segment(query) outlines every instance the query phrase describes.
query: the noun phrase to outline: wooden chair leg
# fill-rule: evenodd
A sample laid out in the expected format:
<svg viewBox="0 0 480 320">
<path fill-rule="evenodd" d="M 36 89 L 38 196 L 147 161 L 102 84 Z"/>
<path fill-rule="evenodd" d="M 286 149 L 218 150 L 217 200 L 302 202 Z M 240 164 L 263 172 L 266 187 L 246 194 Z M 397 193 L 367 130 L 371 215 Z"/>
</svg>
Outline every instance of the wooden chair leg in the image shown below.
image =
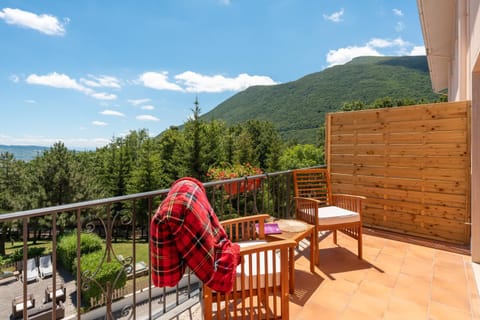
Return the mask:
<svg viewBox="0 0 480 320">
<path fill-rule="evenodd" d="M 212 305 L 213 301 L 212 298 L 212 293 L 211 289 L 205 286 L 203 288 L 203 310 L 204 320 L 211 320 L 212 318 Z"/>
<path fill-rule="evenodd" d="M 363 259 L 363 242 L 362 237 L 363 239 L 362 227 L 360 226 L 358 230 L 358 257 L 359 259 Z"/>
</svg>

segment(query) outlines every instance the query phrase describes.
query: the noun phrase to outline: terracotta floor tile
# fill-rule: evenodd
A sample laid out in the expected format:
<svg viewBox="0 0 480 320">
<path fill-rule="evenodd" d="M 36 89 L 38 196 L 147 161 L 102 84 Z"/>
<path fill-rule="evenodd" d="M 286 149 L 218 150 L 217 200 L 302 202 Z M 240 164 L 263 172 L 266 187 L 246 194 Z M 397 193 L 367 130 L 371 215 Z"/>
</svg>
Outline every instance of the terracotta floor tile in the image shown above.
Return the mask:
<svg viewBox="0 0 480 320">
<path fill-rule="evenodd" d="M 385 252 L 382 252 L 373 263 L 376 267 L 382 270 L 383 272 L 391 274 L 398 274 L 400 271 L 404 262 L 404 257 L 390 254 Z"/>
<path fill-rule="evenodd" d="M 397 281 L 398 274 L 391 274 L 386 272 L 382 272 L 373 269 L 368 272 L 366 279 L 363 281 L 368 282 L 366 281 L 380 284 L 386 287 L 393 288 L 395 285 Z"/>
<path fill-rule="evenodd" d="M 456 268 L 452 266 L 440 266 L 436 265 L 433 270 L 433 280 L 439 283 L 444 282 L 454 282 L 458 285 L 465 286 L 467 285 L 467 274 L 465 269 L 465 272 L 451 272 Z M 462 267 L 457 267 L 457 269 L 462 270 Z"/>
<path fill-rule="evenodd" d="M 385 245 L 382 249 L 381 251 L 382 255 L 383 253 L 399 257 L 404 258 L 407 252 L 407 250 L 404 246 L 400 247 L 392 246 L 392 244 L 387 244 L 389 245 Z"/>
<path fill-rule="evenodd" d="M 427 315 L 428 307 L 425 305 L 420 305 L 407 299 L 399 297 L 392 296 L 389 300 L 386 312 L 385 313 L 385 319 L 427 319 Z"/>
<path fill-rule="evenodd" d="M 464 256 L 460 254 L 441 250 L 437 250 L 436 252 L 435 259 L 437 262 L 448 262 L 458 264 L 463 264 L 463 260 Z"/>
<path fill-rule="evenodd" d="M 400 274 L 397 280 L 397 282 L 392 292 L 392 297 L 400 298 L 409 301 L 418 305 L 422 307 L 427 307 L 430 299 L 431 291 L 431 282 L 419 277 L 404 274 Z"/>
<path fill-rule="evenodd" d="M 355 293 L 355 295 L 362 294 L 371 295 L 369 296 L 376 297 L 389 297 L 393 290 L 393 287 L 386 286 L 379 282 L 375 282 L 366 280 L 361 283 Z"/>
<path fill-rule="evenodd" d="M 330 292 L 325 292 L 325 294 L 320 295 L 316 295 L 315 294 L 314 299 L 317 303 L 321 302 L 322 306 L 339 312 L 343 312 L 346 308 L 351 298 L 351 295 L 344 294 L 339 292 L 332 291 Z"/>
<path fill-rule="evenodd" d="M 433 283 L 431 297 L 432 301 L 436 302 L 456 308 L 461 310 L 468 311 L 470 310 L 470 306 L 469 295 L 467 291 L 467 287 L 465 285 L 457 284 L 453 282 L 446 282 L 448 281 L 438 282 L 438 281 Z"/>
<path fill-rule="evenodd" d="M 322 283 L 322 287 L 317 290 L 316 294 L 324 294 L 328 295 L 332 292 L 336 292 L 344 294 L 348 296 L 351 296 L 358 288 L 358 284 L 347 281 L 343 279 L 337 279 L 339 280 L 331 281 L 325 281 L 325 283 Z M 314 297 L 316 298 L 315 294 Z"/>
<path fill-rule="evenodd" d="M 368 315 L 373 319 L 381 319 L 383 316 L 387 308 L 388 300 L 386 299 L 379 298 L 379 296 L 373 296 L 368 294 L 364 294 L 360 292 L 356 292 L 353 296 L 348 305 L 348 310 L 357 312 L 361 314 Z"/>
<path fill-rule="evenodd" d="M 435 250 L 433 250 L 430 248 L 424 246 L 416 245 L 411 245 L 408 250 L 406 256 L 407 259 L 411 257 L 413 257 L 419 259 L 423 259 L 431 261 L 433 260 L 436 254 Z"/>
<path fill-rule="evenodd" d="M 430 281 L 432 277 L 433 271 L 433 263 L 432 259 L 422 259 L 411 256 L 412 257 L 406 257 L 403 265 L 400 272 L 410 275 L 423 278 L 428 281 Z"/>
<path fill-rule="evenodd" d="M 315 301 L 310 303 L 308 308 L 302 308 L 298 310 L 290 308 L 290 319 L 301 320 L 309 320 L 321 318 L 326 319 L 339 319 L 343 311 L 336 310 L 329 307 L 325 305 L 323 301 Z"/>
<path fill-rule="evenodd" d="M 471 314 L 463 310 L 460 310 L 453 307 L 432 301 L 430 305 L 429 312 L 429 319 L 436 320 L 468 320 L 472 319 Z"/>
<path fill-rule="evenodd" d="M 375 316 L 369 313 L 365 313 L 362 311 L 357 310 L 353 309 L 347 309 L 339 318 L 339 319 L 344 320 L 377 320 L 383 319 L 383 314 L 378 316 Z M 317 318 L 311 318 L 314 319 L 320 319 L 320 315 L 317 315 Z M 322 316 L 322 319 L 331 319 L 329 318 L 323 318 Z"/>
<path fill-rule="evenodd" d="M 472 319 L 476 319 L 476 320 L 480 319 L 480 299 L 477 295 L 476 297 L 472 297 L 470 303 L 471 309 Z"/>
</svg>

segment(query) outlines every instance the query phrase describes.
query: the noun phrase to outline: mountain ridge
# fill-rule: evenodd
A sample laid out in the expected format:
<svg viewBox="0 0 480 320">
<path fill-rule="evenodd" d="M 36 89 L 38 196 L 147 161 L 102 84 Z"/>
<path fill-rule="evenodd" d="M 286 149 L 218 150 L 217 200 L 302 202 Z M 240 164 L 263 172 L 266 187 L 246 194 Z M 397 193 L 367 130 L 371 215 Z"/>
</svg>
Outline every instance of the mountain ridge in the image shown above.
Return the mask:
<svg viewBox="0 0 480 320">
<path fill-rule="evenodd" d="M 17 160 L 29 161 L 33 159 L 44 151 L 49 149 L 49 147 L 32 145 L 0 145 L 0 153 L 8 152 L 12 154 L 15 158 Z"/>
<path fill-rule="evenodd" d="M 324 123 L 325 115 L 329 112 L 337 111 L 342 108 L 343 104 L 354 101 L 361 101 L 369 104 L 380 98 L 407 99 L 432 101 L 439 99 L 440 95 L 434 93 L 431 86 L 426 56 L 405 56 L 401 57 L 357 57 L 348 63 L 331 67 L 324 70 L 306 75 L 294 81 L 270 86 L 253 86 L 228 98 L 213 109 L 200 117 L 205 120 L 223 120 L 230 125 L 253 119 L 273 121 L 284 140 L 293 140 L 299 143 L 315 143 L 319 127 Z"/>
</svg>

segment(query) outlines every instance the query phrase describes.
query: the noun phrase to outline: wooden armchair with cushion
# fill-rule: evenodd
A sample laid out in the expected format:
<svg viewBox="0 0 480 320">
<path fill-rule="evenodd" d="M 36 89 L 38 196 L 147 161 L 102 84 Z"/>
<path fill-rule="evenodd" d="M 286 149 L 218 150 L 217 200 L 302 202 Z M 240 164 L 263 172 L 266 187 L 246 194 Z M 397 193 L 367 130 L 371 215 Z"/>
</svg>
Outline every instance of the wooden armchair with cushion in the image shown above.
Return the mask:
<svg viewBox="0 0 480 320">
<path fill-rule="evenodd" d="M 293 240 L 287 240 L 266 242 L 263 227 L 268 215 L 256 215 L 228 220 L 221 222 L 230 239 L 240 245 L 240 253 L 242 262 L 237 268 L 236 278 L 231 292 L 225 294 L 214 291 L 204 285 L 203 289 L 204 307 L 204 316 L 205 320 L 218 319 L 289 319 L 289 308 L 288 255 L 289 249 L 296 245 Z"/>
<path fill-rule="evenodd" d="M 362 208 L 365 197 L 352 195 L 340 194 L 332 194 L 331 187 L 330 174 L 326 168 L 317 168 L 313 169 L 299 169 L 293 171 L 294 188 L 296 208 L 296 218 L 311 224 L 315 225 L 316 231 L 314 234 L 314 243 L 318 246 L 318 232 L 328 230 L 333 231 L 333 239 L 335 244 L 337 244 L 337 230 L 342 232 L 358 241 L 358 257 L 362 260 Z M 319 251 L 315 249 L 317 261 L 319 261 Z"/>
<path fill-rule="evenodd" d="M 22 318 L 23 316 L 24 303 L 23 296 L 16 296 L 12 301 L 12 317 L 13 319 Z M 35 299 L 32 293 L 27 296 L 26 303 L 26 305 L 27 309 L 31 309 L 35 307 Z"/>
<path fill-rule="evenodd" d="M 56 285 L 55 292 L 55 299 L 57 304 L 60 300 L 61 301 L 65 304 L 66 294 L 66 288 L 64 284 L 65 283 L 60 283 Z M 46 289 L 45 290 L 45 296 L 44 300 L 45 302 L 49 302 L 53 300 L 53 297 L 54 289 L 52 285 L 47 285 Z"/>
</svg>

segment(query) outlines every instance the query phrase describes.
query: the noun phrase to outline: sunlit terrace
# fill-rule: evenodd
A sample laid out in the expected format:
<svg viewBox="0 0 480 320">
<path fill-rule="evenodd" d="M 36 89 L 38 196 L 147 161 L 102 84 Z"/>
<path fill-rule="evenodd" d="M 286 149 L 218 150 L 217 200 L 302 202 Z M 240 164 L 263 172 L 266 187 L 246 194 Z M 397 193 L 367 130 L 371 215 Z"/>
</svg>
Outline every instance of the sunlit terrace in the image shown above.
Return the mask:
<svg viewBox="0 0 480 320">
<path fill-rule="evenodd" d="M 437 241 L 427 241 L 416 237 L 366 228 L 363 245 L 363 261 L 357 258 L 355 240 L 345 236 L 339 236 L 339 246 L 334 245 L 329 233 L 324 234 L 319 246 L 320 260 L 312 274 L 309 269 L 309 239 L 301 241 L 295 251 L 295 288 L 290 297 L 290 319 L 314 319 L 321 315 L 327 319 L 480 319 L 480 301 L 468 248 Z M 134 275 L 120 295 L 108 285 L 104 288 L 106 306 L 101 303 L 90 310 L 77 302 L 79 288 L 89 281 L 88 275 L 70 274 L 57 264 L 56 241 L 52 241 L 53 276 L 31 282 L 24 281 L 24 273 L 19 273 L 20 281 L 13 278 L 3 279 L 1 284 L 4 294 L 0 297 L 2 319 L 10 317 L 12 297 L 34 295 L 36 309 L 44 304 L 44 292 L 47 286 L 64 283 L 66 288 L 65 318 L 90 319 L 104 318 L 113 319 L 147 319 L 152 318 L 171 319 L 201 319 L 201 289 L 194 277 L 184 279 L 171 294 L 171 288 L 152 288 L 149 277 L 142 274 Z M 105 261 L 99 261 L 99 266 L 117 255 L 115 242 L 116 230 L 130 231 L 129 244 L 130 256 L 122 255 L 129 262 L 118 262 L 136 265 L 146 241 L 135 219 L 134 203 L 147 202 L 150 217 L 167 190 L 160 190 L 155 192 L 109 199 L 101 199 L 90 202 L 2 215 L 2 222 L 15 221 L 23 223 L 23 239 L 27 238 L 29 221 L 44 216 L 50 216 L 52 220 L 52 230 L 43 230 L 45 234 L 59 232 L 55 222 L 61 214 L 77 215 L 78 230 L 100 233 L 105 245 Z M 267 212 L 282 218 L 289 218 L 292 211 L 291 190 L 291 171 L 261 175 L 262 183 L 256 190 L 248 190 L 234 197 L 226 194 L 223 182 L 207 183 L 211 202 L 220 217 L 260 212 Z M 112 209 L 121 203 L 131 219 L 120 219 L 121 214 Z M 25 249 L 32 243 L 24 241 Z M 22 261 L 26 268 L 26 256 Z M 267 190 L 276 190 L 273 194 Z M 233 183 L 244 181 L 240 179 Z"/>
<path fill-rule="evenodd" d="M 334 193 L 356 194 L 366 197 L 363 208 L 363 260 L 357 257 L 357 241 L 340 234 L 337 245 L 333 244 L 331 232 L 319 232 L 319 262 L 310 270 L 310 238 L 302 239 L 295 248 L 293 286 L 288 297 L 289 319 L 315 319 L 321 316 L 326 319 L 480 319 L 480 299 L 469 246 L 470 229 L 469 188 L 468 102 L 408 108 L 408 113 L 401 109 L 384 111 L 377 110 L 333 115 L 327 119 L 327 157 Z M 148 228 L 151 218 L 169 190 L 157 190 L 150 192 L 0 215 L 0 222 L 5 226 L 3 235 L 21 239 L 23 256 L 19 264 L 3 266 L 4 276 L 0 284 L 5 294 L 0 296 L 0 318 L 23 316 L 31 319 L 52 318 L 103 319 L 201 319 L 202 285 L 194 275 L 186 275 L 175 288 L 154 288 L 150 279 L 151 267 Z M 266 213 L 273 217 L 283 219 L 295 219 L 292 171 L 286 171 L 205 183 L 209 201 L 220 220 Z M 90 272 L 80 272 L 83 256 L 80 234 L 97 234 L 101 240 L 101 253 L 93 263 L 89 262 Z M 67 233 L 76 235 L 75 254 L 76 268 L 70 272 L 61 263 L 60 236 Z M 44 255 L 51 255 L 51 274 L 43 277 L 20 270 L 29 270 L 31 257 L 38 264 Z M 34 233 L 47 248 L 45 252 L 28 254 Z M 115 268 L 115 276 L 97 282 L 101 268 Z M 51 221 L 50 229 L 36 229 L 36 218 Z M 99 293 L 93 297 L 89 289 L 98 284 Z M 60 224 L 70 216 L 73 225 Z M 53 301 L 60 301 L 57 308 L 53 308 Z M 20 304 L 28 307 L 13 309 Z"/>
</svg>

